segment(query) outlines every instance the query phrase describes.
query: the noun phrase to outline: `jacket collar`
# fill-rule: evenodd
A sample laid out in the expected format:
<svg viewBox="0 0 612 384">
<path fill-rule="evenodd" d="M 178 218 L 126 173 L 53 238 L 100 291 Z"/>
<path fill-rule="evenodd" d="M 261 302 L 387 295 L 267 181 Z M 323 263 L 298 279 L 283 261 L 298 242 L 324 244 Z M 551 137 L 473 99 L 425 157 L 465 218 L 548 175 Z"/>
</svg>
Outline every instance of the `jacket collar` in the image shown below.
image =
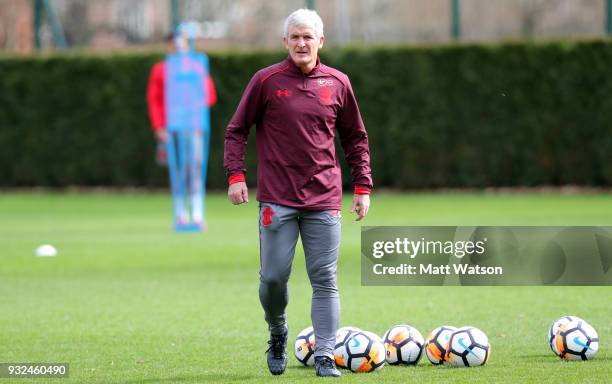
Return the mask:
<svg viewBox="0 0 612 384">
<path fill-rule="evenodd" d="M 293 61 L 289 55 L 285 60 L 287 64 L 292 70 L 301 75 L 307 76 L 311 76 L 315 75 L 319 72 L 320 68 L 320 59 L 318 55 L 317 57 L 315 67 L 307 74 L 303 74 L 301 68 L 296 65 Z"/>
</svg>

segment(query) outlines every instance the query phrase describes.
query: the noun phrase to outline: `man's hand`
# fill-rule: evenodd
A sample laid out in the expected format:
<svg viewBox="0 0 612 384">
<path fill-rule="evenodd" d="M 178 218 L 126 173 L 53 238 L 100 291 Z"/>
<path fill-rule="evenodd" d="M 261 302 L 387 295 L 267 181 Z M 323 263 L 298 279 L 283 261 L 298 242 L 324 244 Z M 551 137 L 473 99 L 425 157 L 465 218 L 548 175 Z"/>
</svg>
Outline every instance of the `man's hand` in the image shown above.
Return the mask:
<svg viewBox="0 0 612 384">
<path fill-rule="evenodd" d="M 156 139 L 161 142 L 166 143 L 167 141 L 167 132 L 165 128 L 161 128 L 154 131 L 155 133 Z"/>
<path fill-rule="evenodd" d="M 245 182 L 237 182 L 230 185 L 228 189 L 228 197 L 232 204 L 237 205 L 245 203 L 248 203 L 248 190 L 247 186 Z"/>
<path fill-rule="evenodd" d="M 356 221 L 360 221 L 367 215 L 370 204 L 370 196 L 367 194 L 354 194 L 352 206 L 350 211 L 351 213 L 355 212 L 357 215 Z"/>
</svg>

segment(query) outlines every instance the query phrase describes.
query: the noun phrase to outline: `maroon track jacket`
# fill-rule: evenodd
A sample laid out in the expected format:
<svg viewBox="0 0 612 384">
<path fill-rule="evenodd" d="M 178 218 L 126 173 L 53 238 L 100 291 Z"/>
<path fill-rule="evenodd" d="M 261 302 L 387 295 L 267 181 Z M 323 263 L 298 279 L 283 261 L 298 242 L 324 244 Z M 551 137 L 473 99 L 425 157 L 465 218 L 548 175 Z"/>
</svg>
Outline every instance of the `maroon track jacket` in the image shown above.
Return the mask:
<svg viewBox="0 0 612 384">
<path fill-rule="evenodd" d="M 224 163 L 228 176 L 234 176 L 245 172 L 244 163 L 247 139 L 251 125 L 256 124 L 256 142 L 258 162 L 257 189 L 257 200 L 296 208 L 313 210 L 340 209 L 342 194 L 341 171 L 334 144 L 335 129 L 337 129 L 355 185 L 372 188 L 368 138 L 348 77 L 340 71 L 324 65 L 319 62 L 309 74 L 305 74 L 288 58 L 281 62 L 258 71 L 252 78 L 244 92 L 239 105 L 226 130 Z"/>
</svg>

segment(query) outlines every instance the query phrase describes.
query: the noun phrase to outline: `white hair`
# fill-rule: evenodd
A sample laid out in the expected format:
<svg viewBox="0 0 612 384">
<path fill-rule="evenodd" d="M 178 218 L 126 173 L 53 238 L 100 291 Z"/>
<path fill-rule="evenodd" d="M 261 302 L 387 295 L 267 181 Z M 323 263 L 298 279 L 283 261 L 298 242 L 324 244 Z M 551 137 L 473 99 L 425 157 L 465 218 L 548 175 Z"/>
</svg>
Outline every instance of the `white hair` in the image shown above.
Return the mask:
<svg viewBox="0 0 612 384">
<path fill-rule="evenodd" d="M 289 15 L 286 19 L 284 23 L 284 36 L 287 37 L 288 33 L 289 27 L 294 26 L 303 26 L 312 28 L 317 36 L 318 37 L 324 36 L 323 31 L 323 22 L 321 18 L 316 11 L 304 8 L 295 11 Z"/>
</svg>

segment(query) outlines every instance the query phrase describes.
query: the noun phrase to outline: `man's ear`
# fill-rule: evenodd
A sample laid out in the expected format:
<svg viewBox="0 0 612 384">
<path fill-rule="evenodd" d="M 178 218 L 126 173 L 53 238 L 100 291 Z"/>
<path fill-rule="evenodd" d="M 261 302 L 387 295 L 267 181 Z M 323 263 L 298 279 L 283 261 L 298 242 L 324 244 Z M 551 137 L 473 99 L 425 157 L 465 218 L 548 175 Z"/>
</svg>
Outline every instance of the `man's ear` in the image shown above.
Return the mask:
<svg viewBox="0 0 612 384">
<path fill-rule="evenodd" d="M 287 36 L 283 37 L 283 43 L 286 49 L 289 49 L 287 37 L 285 37 Z"/>
<path fill-rule="evenodd" d="M 325 38 L 323 37 L 325 36 L 321 36 L 319 39 L 319 48 L 322 48 L 324 43 Z"/>
</svg>

